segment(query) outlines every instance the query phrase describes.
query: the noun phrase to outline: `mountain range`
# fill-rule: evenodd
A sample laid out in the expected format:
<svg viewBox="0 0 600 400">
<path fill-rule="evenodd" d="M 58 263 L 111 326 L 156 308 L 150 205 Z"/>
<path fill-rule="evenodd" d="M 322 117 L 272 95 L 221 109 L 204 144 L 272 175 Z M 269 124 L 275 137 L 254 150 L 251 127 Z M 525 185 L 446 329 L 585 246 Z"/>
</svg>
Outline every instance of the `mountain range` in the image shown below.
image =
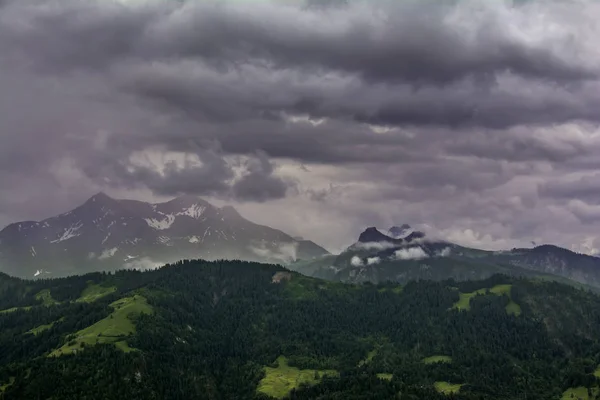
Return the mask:
<svg viewBox="0 0 600 400">
<path fill-rule="evenodd" d="M 307 259 L 328 254 L 326 250 L 310 241 L 294 238 L 279 230 L 256 224 L 244 218 L 231 206 L 217 207 L 195 196 L 182 196 L 167 202 L 154 204 L 133 200 L 116 200 L 103 193 L 98 193 L 77 208 L 57 216 L 40 221 L 26 221 L 11 224 L 0 232 L 0 271 L 19 277 L 63 276 L 94 271 L 127 268 L 143 269 L 155 267 L 185 258 L 200 258 L 208 260 L 225 259 L 239 259 L 275 263 L 286 263 L 299 259 Z"/>
<path fill-rule="evenodd" d="M 514 276 L 540 277 L 591 286 L 600 287 L 600 258 L 577 253 L 552 245 L 541 245 L 531 248 L 517 248 L 501 251 L 488 251 L 461 246 L 444 240 L 434 239 L 406 224 L 395 225 L 386 230 L 369 227 L 359 234 L 357 241 L 339 254 L 333 254 L 311 241 L 293 237 L 279 230 L 254 223 L 244 218 L 231 206 L 217 207 L 196 196 L 181 196 L 167 202 L 153 204 L 135 200 L 116 200 L 103 193 L 98 193 L 73 210 L 45 220 L 13 223 L 0 232 L 0 271 L 23 278 L 58 277 L 97 271 L 111 271 L 125 268 L 142 269 L 153 268 L 183 259 L 232 259 L 281 264 L 308 276 L 343 282 L 407 282 L 412 280 L 485 279 L 498 273 Z"/>
<path fill-rule="evenodd" d="M 577 253 L 552 245 L 542 245 L 531 248 L 518 248 L 502 251 L 488 251 L 465 247 L 446 241 L 428 238 L 425 233 L 413 230 L 408 224 L 391 227 L 386 234 L 374 227 L 368 228 L 360 234 L 357 241 L 338 255 L 327 254 L 310 260 L 298 260 L 289 267 L 308 276 L 351 283 L 364 282 L 384 282 L 388 281 L 404 283 L 413 280 L 434 280 L 455 279 L 459 280 L 484 279 L 498 273 L 507 275 L 535 277 L 566 281 L 577 284 L 600 287 L 600 258 Z"/>
</svg>

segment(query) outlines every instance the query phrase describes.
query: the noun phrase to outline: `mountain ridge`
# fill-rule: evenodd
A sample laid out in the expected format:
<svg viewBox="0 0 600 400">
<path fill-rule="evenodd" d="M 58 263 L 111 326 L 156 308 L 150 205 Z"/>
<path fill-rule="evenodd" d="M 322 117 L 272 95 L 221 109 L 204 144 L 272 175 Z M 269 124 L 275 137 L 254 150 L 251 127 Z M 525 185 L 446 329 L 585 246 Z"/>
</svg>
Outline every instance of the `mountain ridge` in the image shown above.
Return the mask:
<svg viewBox="0 0 600 400">
<path fill-rule="evenodd" d="M 424 232 L 414 230 L 406 223 L 400 227 L 394 226 L 388 230 L 388 235 L 374 227 L 367 228 L 359 236 L 357 241 L 335 257 L 330 255 L 307 261 L 298 261 L 290 267 L 307 275 L 325 279 L 352 283 L 369 281 L 376 283 L 388 281 L 403 283 L 412 280 L 428 279 L 439 280 L 454 278 L 459 280 L 470 279 L 485 279 L 496 273 L 501 273 L 516 276 L 537 277 L 565 282 L 577 285 L 600 287 L 600 258 L 578 253 L 550 244 L 539 245 L 532 248 L 517 248 L 501 251 L 487 251 L 458 245 L 447 241 L 430 239 Z"/>
<path fill-rule="evenodd" d="M 27 221 L 12 223 L 0 232 L 0 270 L 22 277 L 29 277 L 50 274 L 57 276 L 101 270 L 112 270 L 125 267 L 138 268 L 152 267 L 186 258 L 203 258 L 209 260 L 224 258 L 280 263 L 286 263 L 300 258 L 305 259 L 327 254 L 326 250 L 311 241 L 295 239 L 282 231 L 245 220 L 233 206 L 216 207 L 200 197 L 185 195 L 165 202 L 151 203 L 128 199 L 120 200 L 99 192 L 72 210 L 40 221 Z"/>
</svg>

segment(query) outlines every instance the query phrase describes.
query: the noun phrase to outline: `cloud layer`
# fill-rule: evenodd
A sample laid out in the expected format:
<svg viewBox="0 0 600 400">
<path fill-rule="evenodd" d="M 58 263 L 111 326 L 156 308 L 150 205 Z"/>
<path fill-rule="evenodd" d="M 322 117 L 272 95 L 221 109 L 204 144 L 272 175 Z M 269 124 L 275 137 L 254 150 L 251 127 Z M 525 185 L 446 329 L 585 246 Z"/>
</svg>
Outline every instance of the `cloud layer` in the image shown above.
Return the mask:
<svg viewBox="0 0 600 400">
<path fill-rule="evenodd" d="M 600 51 L 595 43 L 600 34 L 600 4 L 593 1 L 566 2 L 533 0 L 509 2 L 470 0 L 447 2 L 346 0 L 325 2 L 204 0 L 190 1 L 32 1 L 2 0 L 0 4 L 0 149 L 0 223 L 45 217 L 72 207 L 99 189 L 118 196 L 157 199 L 187 193 L 236 204 L 245 216 L 321 242 L 334 251 L 352 242 L 365 226 L 390 226 L 398 223 L 429 224 L 432 231 L 457 242 L 493 248 L 548 241 L 590 253 L 600 246 L 594 223 L 600 218 L 597 153 L 600 149 Z"/>
</svg>

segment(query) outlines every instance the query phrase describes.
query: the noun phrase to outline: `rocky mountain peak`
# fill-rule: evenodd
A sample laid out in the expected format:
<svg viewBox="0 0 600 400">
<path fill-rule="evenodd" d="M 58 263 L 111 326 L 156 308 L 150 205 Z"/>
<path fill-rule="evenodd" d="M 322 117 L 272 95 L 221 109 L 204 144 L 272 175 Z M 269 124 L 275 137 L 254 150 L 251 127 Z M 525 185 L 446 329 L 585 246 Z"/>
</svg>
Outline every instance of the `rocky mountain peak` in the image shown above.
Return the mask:
<svg viewBox="0 0 600 400">
<path fill-rule="evenodd" d="M 308 259 L 329 253 L 325 249 L 309 241 L 298 241 L 278 230 L 252 223 L 244 218 L 231 206 L 219 208 L 196 196 L 181 196 L 167 202 L 153 204 L 135 200 L 116 200 L 103 193 L 97 193 L 80 206 L 72 210 L 39 222 L 19 222 L 0 231 L 0 270 L 22 277 L 38 277 L 38 271 L 49 271 L 54 277 L 99 270 L 112 270 L 122 268 L 142 268 L 153 267 L 186 258 L 201 258 L 210 260 L 230 258 L 252 261 L 281 262 L 289 248 L 296 248 L 296 258 Z"/>
<path fill-rule="evenodd" d="M 410 225 L 406 224 L 403 224 L 399 226 L 393 226 L 389 229 L 387 233 L 389 237 L 396 238 L 403 238 L 412 233 L 412 229 Z"/>
<path fill-rule="evenodd" d="M 379 242 L 393 242 L 394 239 L 382 233 L 375 227 L 369 227 L 359 235 L 358 241 L 362 243 Z"/>
</svg>

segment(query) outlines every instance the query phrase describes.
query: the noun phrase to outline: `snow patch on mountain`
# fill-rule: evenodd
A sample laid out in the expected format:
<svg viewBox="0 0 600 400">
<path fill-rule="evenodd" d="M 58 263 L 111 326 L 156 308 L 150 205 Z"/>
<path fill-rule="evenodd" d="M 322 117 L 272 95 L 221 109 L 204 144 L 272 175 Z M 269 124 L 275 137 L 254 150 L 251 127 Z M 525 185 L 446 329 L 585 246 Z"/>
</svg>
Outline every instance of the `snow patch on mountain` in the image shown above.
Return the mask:
<svg viewBox="0 0 600 400">
<path fill-rule="evenodd" d="M 159 236 L 157 239 L 158 242 L 164 244 L 168 244 L 166 243 L 170 242 L 171 238 L 170 238 L 166 236 Z"/>
<path fill-rule="evenodd" d="M 59 243 L 80 235 L 81 233 L 78 232 L 83 225 L 80 220 L 78 223 L 72 225 L 64 231 L 60 238 L 57 239 L 50 242 L 51 243 Z"/>
<path fill-rule="evenodd" d="M 175 216 L 171 214 L 166 214 L 168 215 L 164 215 L 164 218 L 160 220 L 159 219 L 151 218 L 146 218 L 144 219 L 148 225 L 149 226 L 154 229 L 159 230 L 165 230 L 170 228 L 175 221 L 176 217 Z"/>
<path fill-rule="evenodd" d="M 206 207 L 198 204 L 195 204 L 182 211 L 177 213 L 176 215 L 183 215 L 188 216 L 195 219 L 199 219 L 204 213 L 206 209 Z"/>
</svg>

